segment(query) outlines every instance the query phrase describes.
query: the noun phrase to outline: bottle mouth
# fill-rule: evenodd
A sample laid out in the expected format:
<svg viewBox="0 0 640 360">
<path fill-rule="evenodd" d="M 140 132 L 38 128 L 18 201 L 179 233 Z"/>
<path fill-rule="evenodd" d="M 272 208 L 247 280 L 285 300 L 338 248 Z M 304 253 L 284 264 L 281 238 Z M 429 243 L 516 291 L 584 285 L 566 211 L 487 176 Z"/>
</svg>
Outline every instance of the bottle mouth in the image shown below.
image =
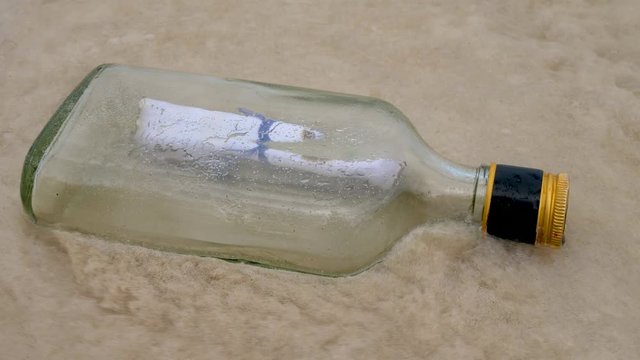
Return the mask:
<svg viewBox="0 0 640 360">
<path fill-rule="evenodd" d="M 483 231 L 500 238 L 526 243 L 557 248 L 561 247 L 564 242 L 564 233 L 568 203 L 569 183 L 568 175 L 564 173 L 555 174 L 543 172 L 542 170 L 493 163 L 489 168 L 486 193 L 482 219 L 482 227 Z"/>
</svg>

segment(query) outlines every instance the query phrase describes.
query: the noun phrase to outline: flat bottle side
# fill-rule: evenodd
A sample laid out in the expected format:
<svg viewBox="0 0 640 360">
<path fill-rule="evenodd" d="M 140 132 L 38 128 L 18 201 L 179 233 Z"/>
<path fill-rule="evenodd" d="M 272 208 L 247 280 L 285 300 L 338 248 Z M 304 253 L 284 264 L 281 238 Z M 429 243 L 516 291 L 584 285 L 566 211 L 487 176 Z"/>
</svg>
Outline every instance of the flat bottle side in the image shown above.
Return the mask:
<svg viewBox="0 0 640 360">
<path fill-rule="evenodd" d="M 56 139 L 65 122 L 88 86 L 103 70 L 114 65 L 108 64 L 102 64 L 93 69 L 74 89 L 61 104 L 46 124 L 31 146 L 25 157 L 21 178 L 20 191 L 21 200 L 25 211 L 33 221 L 37 221 L 32 206 L 32 199 L 34 183 L 38 169 L 44 156 Z"/>
</svg>

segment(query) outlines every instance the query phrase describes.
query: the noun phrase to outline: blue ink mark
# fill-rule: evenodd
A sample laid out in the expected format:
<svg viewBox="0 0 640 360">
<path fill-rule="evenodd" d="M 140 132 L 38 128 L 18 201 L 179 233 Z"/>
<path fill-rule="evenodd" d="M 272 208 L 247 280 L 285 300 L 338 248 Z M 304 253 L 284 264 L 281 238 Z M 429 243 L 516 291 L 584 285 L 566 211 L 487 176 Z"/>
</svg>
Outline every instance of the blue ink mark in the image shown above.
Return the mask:
<svg viewBox="0 0 640 360">
<path fill-rule="evenodd" d="M 275 121 L 271 119 L 262 119 L 262 122 L 259 128 L 258 135 L 258 140 L 260 144 L 264 143 L 265 142 L 271 141 L 269 134 L 271 127 L 274 123 Z"/>
<path fill-rule="evenodd" d="M 256 113 L 252 111 L 245 108 L 238 108 L 238 110 L 242 115 L 255 117 L 262 121 L 258 131 L 258 145 L 254 148 L 247 152 L 252 155 L 257 154 L 259 160 L 267 162 L 265 151 L 269 148 L 264 144 L 270 141 L 269 133 L 273 124 L 277 121 L 276 120 L 270 119 L 262 114 Z"/>
<path fill-rule="evenodd" d="M 249 150 L 245 150 L 240 152 L 249 156 L 257 155 L 258 159 L 262 161 L 267 162 L 267 158 L 265 154 L 265 152 L 268 148 L 267 146 L 261 143 L 255 147 Z"/>
<path fill-rule="evenodd" d="M 238 110 L 242 115 L 255 117 L 258 118 L 263 121 L 267 119 L 265 116 L 259 113 L 256 113 L 248 109 L 244 108 L 238 108 Z"/>
</svg>

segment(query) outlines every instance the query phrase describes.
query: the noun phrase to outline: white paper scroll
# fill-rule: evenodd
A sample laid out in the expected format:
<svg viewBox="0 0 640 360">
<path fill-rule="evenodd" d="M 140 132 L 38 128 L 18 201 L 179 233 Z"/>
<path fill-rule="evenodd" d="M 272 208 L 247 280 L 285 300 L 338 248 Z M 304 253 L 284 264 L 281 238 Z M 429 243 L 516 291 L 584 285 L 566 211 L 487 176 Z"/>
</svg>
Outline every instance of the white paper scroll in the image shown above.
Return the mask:
<svg viewBox="0 0 640 360">
<path fill-rule="evenodd" d="M 265 162 L 275 166 L 289 168 L 329 177 L 342 177 L 359 179 L 384 189 L 392 188 L 405 164 L 396 160 L 381 159 L 354 161 L 312 158 L 291 152 L 269 148 L 269 143 L 316 141 L 324 136 L 321 132 L 298 125 L 270 119 L 258 114 L 245 110 L 240 110 L 242 114 L 214 111 L 174 104 L 154 99 L 145 98 L 140 101 L 140 113 L 137 124 L 136 141 L 142 145 L 161 150 L 166 159 L 197 161 L 202 158 L 205 163 L 214 155 L 232 155 Z"/>
</svg>

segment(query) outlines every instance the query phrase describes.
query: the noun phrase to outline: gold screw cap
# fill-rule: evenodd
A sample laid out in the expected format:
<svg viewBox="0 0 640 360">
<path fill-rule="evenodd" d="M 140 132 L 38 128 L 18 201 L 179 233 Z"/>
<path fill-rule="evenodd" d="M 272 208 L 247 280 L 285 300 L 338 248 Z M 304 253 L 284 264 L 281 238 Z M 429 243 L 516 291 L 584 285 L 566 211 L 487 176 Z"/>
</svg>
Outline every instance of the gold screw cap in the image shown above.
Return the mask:
<svg viewBox="0 0 640 360">
<path fill-rule="evenodd" d="M 536 235 L 535 245 L 545 246 L 557 248 L 562 246 L 564 242 L 564 234 L 568 204 L 569 188 L 569 179 L 566 173 L 553 174 L 549 173 L 544 173 L 542 183 Z"/>
</svg>

